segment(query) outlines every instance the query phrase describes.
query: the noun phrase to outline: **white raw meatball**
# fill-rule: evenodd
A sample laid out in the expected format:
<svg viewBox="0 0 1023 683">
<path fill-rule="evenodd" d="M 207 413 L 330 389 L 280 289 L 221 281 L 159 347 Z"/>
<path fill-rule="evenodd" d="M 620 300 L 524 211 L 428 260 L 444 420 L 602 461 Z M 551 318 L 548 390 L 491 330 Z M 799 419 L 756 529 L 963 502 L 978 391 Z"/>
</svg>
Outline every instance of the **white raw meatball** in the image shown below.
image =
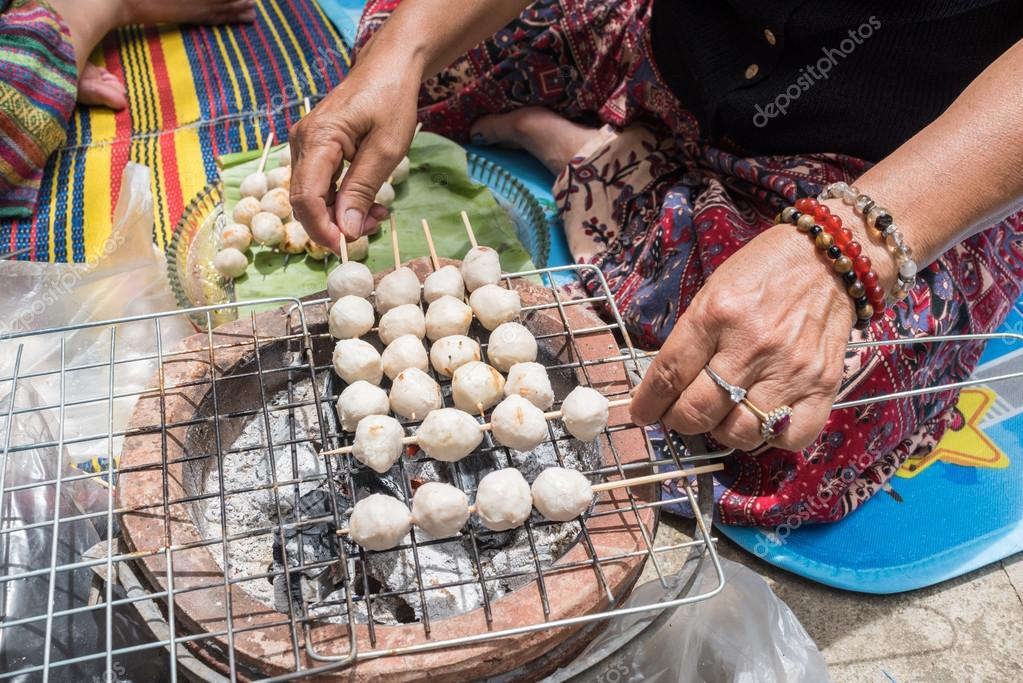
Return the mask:
<svg viewBox="0 0 1023 683">
<path fill-rule="evenodd" d="M 359 500 L 355 505 L 348 524 L 351 539 L 366 549 L 380 551 L 389 549 L 398 545 L 411 529 L 411 513 L 405 504 L 393 497 L 378 493 Z"/>
<path fill-rule="evenodd" d="M 389 400 L 386 392 L 381 388 L 366 381 L 360 380 L 351 384 L 342 391 L 336 403 L 336 409 L 343 429 L 350 432 L 355 430 L 361 420 L 370 415 L 387 415 L 389 411 Z"/>
<path fill-rule="evenodd" d="M 447 336 L 464 335 L 468 332 L 472 319 L 472 309 L 459 298 L 451 296 L 443 296 L 430 303 L 425 316 L 425 333 L 429 339 L 435 341 Z"/>
<path fill-rule="evenodd" d="M 397 375 L 393 380 L 389 396 L 391 409 L 395 413 L 408 419 L 422 420 L 432 411 L 443 406 L 440 387 L 435 380 L 423 371 L 417 368 L 408 368 Z"/>
<path fill-rule="evenodd" d="M 333 269 L 329 274 L 327 280 L 327 287 L 329 296 L 333 301 L 347 295 L 352 295 L 367 298 L 372 294 L 374 286 L 373 276 L 368 267 L 361 263 L 349 261 Z"/>
<path fill-rule="evenodd" d="M 559 467 L 551 467 L 543 470 L 531 486 L 533 504 L 544 517 L 553 521 L 566 522 L 576 518 L 585 512 L 591 504 L 593 493 L 590 483 L 584 475 L 576 470 Z"/>
<path fill-rule="evenodd" d="M 457 535 L 470 517 L 468 498 L 461 490 L 449 484 L 437 482 L 427 482 L 417 489 L 413 498 L 412 509 L 412 517 L 414 524 L 424 530 L 433 538 L 444 538 Z"/>
<path fill-rule="evenodd" d="M 347 385 L 362 380 L 378 385 L 381 381 L 383 376 L 382 364 L 380 356 L 376 349 L 366 341 L 359 339 L 341 339 L 336 344 L 333 352 L 332 363 L 335 371 Z"/>
<path fill-rule="evenodd" d="M 291 180 L 291 167 L 287 166 L 280 166 L 271 170 L 266 173 L 266 180 L 268 189 L 282 188 L 286 190 L 290 190 Z"/>
<path fill-rule="evenodd" d="M 277 161 L 280 166 L 290 166 L 292 161 L 291 154 L 291 150 L 289 144 L 277 151 L 276 155 Z"/>
<path fill-rule="evenodd" d="M 505 389 L 506 396 L 518 395 L 526 399 L 541 410 L 549 410 L 554 402 L 554 394 L 546 367 L 534 361 L 514 364 L 508 373 Z"/>
<path fill-rule="evenodd" d="M 390 177 L 390 183 L 393 185 L 397 185 L 403 183 L 409 177 L 411 166 L 410 159 L 405 155 L 395 168 Z"/>
<path fill-rule="evenodd" d="M 367 416 L 358 422 L 352 447 L 352 455 L 360 462 L 381 474 L 386 473 L 400 457 L 403 450 L 404 429 L 397 420 L 387 415 L 376 414 Z"/>
<path fill-rule="evenodd" d="M 353 339 L 363 336 L 372 329 L 375 319 L 373 307 L 366 299 L 352 295 L 348 295 L 341 298 L 331 306 L 328 316 L 328 323 L 330 334 L 337 339 Z"/>
<path fill-rule="evenodd" d="M 425 372 L 429 369 L 429 364 L 427 352 L 422 342 L 417 336 L 409 334 L 397 337 L 385 348 L 381 356 L 384 374 L 392 380 L 400 373 L 409 368 L 415 368 Z"/>
<path fill-rule="evenodd" d="M 507 322 L 501 324 L 490 333 L 487 349 L 488 360 L 494 367 L 503 372 L 508 372 L 512 366 L 518 363 L 531 362 L 536 360 L 538 348 L 537 343 L 531 332 L 524 326 L 517 322 Z"/>
<path fill-rule="evenodd" d="M 451 296 L 462 301 L 465 295 L 464 283 L 460 271 L 454 265 L 446 265 L 429 275 L 424 282 L 423 291 L 423 298 L 429 304 L 444 296 Z"/>
<path fill-rule="evenodd" d="M 474 415 L 495 405 L 502 399 L 505 380 L 499 372 L 490 366 L 480 361 L 471 361 L 461 366 L 454 371 L 452 381 L 452 396 L 456 407 Z"/>
<path fill-rule="evenodd" d="M 284 238 L 281 245 L 281 249 L 287 253 L 292 254 L 297 254 L 305 252 L 310 240 L 308 235 L 303 226 L 298 221 L 290 221 L 284 224 Z"/>
<path fill-rule="evenodd" d="M 495 439 L 502 445 L 518 451 L 530 451 L 548 438 L 547 422 L 542 411 L 524 398 L 511 394 L 495 407 L 491 416 L 492 433 Z"/>
<path fill-rule="evenodd" d="M 394 307 L 405 304 L 420 304 L 420 283 L 418 278 L 410 268 L 402 266 L 396 269 L 382 278 L 376 288 L 375 299 L 377 309 L 380 313 L 384 313 Z"/>
<path fill-rule="evenodd" d="M 454 408 L 440 408 L 429 413 L 416 432 L 417 442 L 421 450 L 433 459 L 446 462 L 457 462 L 474 451 L 482 441 L 483 433 L 478 422 L 472 415 Z"/>
<path fill-rule="evenodd" d="M 260 202 L 258 198 L 254 197 L 244 197 L 236 204 L 232 214 L 233 222 L 251 227 L 252 219 L 261 212 Z"/>
<path fill-rule="evenodd" d="M 438 339 L 430 347 L 430 360 L 433 367 L 439 374 L 450 378 L 456 370 L 467 363 L 481 360 L 480 345 L 474 340 L 464 335 L 456 335 Z"/>
<path fill-rule="evenodd" d="M 400 336 L 407 335 L 413 335 L 422 340 L 426 332 L 426 323 L 424 315 L 420 307 L 414 304 L 403 304 L 390 309 L 381 316 L 378 327 L 379 337 L 384 344 L 389 344 Z"/>
<path fill-rule="evenodd" d="M 518 317 L 521 310 L 521 303 L 519 293 L 496 285 L 488 284 L 480 287 L 471 293 L 469 302 L 473 311 L 483 326 L 489 330 L 493 330 L 503 323 L 511 321 Z"/>
<path fill-rule="evenodd" d="M 243 252 L 250 248 L 252 240 L 252 235 L 248 226 L 238 223 L 232 223 L 227 225 L 221 230 L 219 240 L 221 249 L 233 248 Z"/>
<path fill-rule="evenodd" d="M 461 272 L 466 288 L 471 292 L 487 284 L 496 284 L 500 281 L 501 269 L 498 253 L 494 249 L 484 246 L 478 246 L 470 249 L 462 260 Z"/>
<path fill-rule="evenodd" d="M 362 261 L 368 256 L 369 240 L 367 236 L 363 235 L 354 241 L 347 243 L 347 249 L 349 260 Z"/>
<path fill-rule="evenodd" d="M 253 197 L 258 200 L 264 196 L 268 190 L 268 179 L 266 174 L 261 172 L 255 172 L 246 176 L 241 182 L 239 187 L 239 191 L 242 197 Z"/>
<path fill-rule="evenodd" d="M 330 252 L 323 247 L 311 241 L 309 241 L 306 246 L 306 253 L 309 258 L 318 261 L 323 261 Z"/>
<path fill-rule="evenodd" d="M 565 427 L 574 437 L 582 441 L 592 441 L 607 425 L 609 416 L 608 401 L 600 392 L 588 387 L 578 386 L 568 394 L 562 404 L 562 420 Z"/>
<path fill-rule="evenodd" d="M 493 531 L 502 531 L 519 526 L 527 520 L 532 511 L 532 498 L 528 484 L 520 472 L 514 468 L 507 468 L 490 472 L 480 481 L 475 498 L 476 511 L 485 526 Z"/>
<path fill-rule="evenodd" d="M 388 182 L 384 182 L 376 194 L 374 199 L 375 203 L 379 204 L 385 207 L 389 207 L 393 204 L 396 195 L 394 187 Z"/>
<path fill-rule="evenodd" d="M 265 212 L 271 213 L 283 220 L 287 219 L 292 213 L 292 207 L 290 203 L 290 198 L 288 190 L 281 188 L 275 188 L 265 193 L 260 201 L 261 210 Z"/>
<path fill-rule="evenodd" d="M 260 245 L 273 247 L 278 245 L 284 240 L 284 226 L 279 217 L 271 213 L 265 212 L 260 212 L 253 217 L 251 223 L 252 234 L 255 242 Z"/>
<path fill-rule="evenodd" d="M 217 252 L 213 259 L 213 266 L 218 273 L 222 276 L 229 279 L 237 278 L 244 274 L 248 266 L 248 260 L 244 253 L 237 249 L 233 248 L 226 248 Z"/>
</svg>

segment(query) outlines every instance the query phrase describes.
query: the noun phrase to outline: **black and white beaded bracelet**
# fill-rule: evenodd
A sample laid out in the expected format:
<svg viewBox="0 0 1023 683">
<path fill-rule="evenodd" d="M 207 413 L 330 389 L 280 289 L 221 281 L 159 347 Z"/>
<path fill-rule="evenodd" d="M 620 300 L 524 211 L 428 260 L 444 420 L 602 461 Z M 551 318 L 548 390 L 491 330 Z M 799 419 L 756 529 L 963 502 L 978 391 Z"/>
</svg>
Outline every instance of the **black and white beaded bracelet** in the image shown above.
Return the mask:
<svg viewBox="0 0 1023 683">
<path fill-rule="evenodd" d="M 844 182 L 836 182 L 828 185 L 818 196 L 819 201 L 835 198 L 840 199 L 863 217 L 866 224 L 876 230 L 895 258 L 898 270 L 897 281 L 889 293 L 889 300 L 893 302 L 905 299 L 915 285 L 918 267 L 914 259 L 912 250 L 906 242 L 889 211 L 879 205 L 867 195 L 861 194 L 857 188 Z"/>
</svg>

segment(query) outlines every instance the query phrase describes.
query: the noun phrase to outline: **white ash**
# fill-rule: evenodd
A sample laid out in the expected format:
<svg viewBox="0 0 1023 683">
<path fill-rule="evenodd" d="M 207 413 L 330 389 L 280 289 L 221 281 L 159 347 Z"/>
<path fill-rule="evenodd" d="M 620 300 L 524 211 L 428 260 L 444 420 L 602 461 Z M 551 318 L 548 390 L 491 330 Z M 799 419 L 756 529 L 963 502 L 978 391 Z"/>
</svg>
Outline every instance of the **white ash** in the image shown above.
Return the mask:
<svg viewBox="0 0 1023 683">
<path fill-rule="evenodd" d="M 319 457 L 311 441 L 318 442 L 320 436 L 315 406 L 310 404 L 291 410 L 279 408 L 290 403 L 312 402 L 311 380 L 293 384 L 293 396 L 286 389 L 276 392 L 269 400 L 268 411 L 277 483 L 298 479 L 309 480 L 297 485 L 300 496 L 321 485 L 325 472 L 323 458 Z M 264 416 L 261 412 L 249 418 L 240 435 L 223 450 L 260 448 L 226 453 L 223 459 L 224 483 L 222 489 L 218 468 L 213 463 L 206 477 L 204 491 L 209 492 L 229 491 L 271 486 L 274 480 L 267 444 Z M 272 488 L 262 488 L 256 491 L 224 495 L 225 519 L 228 536 L 273 526 L 277 517 L 277 509 Z M 229 578 L 239 578 L 266 573 L 273 562 L 273 532 L 228 542 Z M 202 501 L 206 538 L 222 538 L 220 496 L 215 496 Z M 263 577 L 242 582 L 240 586 L 256 599 L 270 606 L 274 606 L 274 586 Z M 281 513 L 285 514 L 293 508 L 297 498 L 294 485 L 284 485 L 278 491 Z M 223 570 L 222 548 L 218 545 L 209 548 Z M 294 445 L 276 445 L 290 441 L 301 441 Z M 294 418 L 294 435 L 292 435 L 292 414 Z M 293 464 L 297 464 L 297 476 Z"/>
<path fill-rule="evenodd" d="M 415 529 L 419 562 L 418 572 L 411 548 L 363 555 L 353 544 L 348 544 L 355 622 L 365 623 L 368 619 L 362 571 L 369 571 L 374 621 L 394 625 L 422 619 L 417 577 L 421 575 L 430 617 L 436 619 L 483 608 L 482 588 L 469 534 L 441 543 L 422 544 L 431 539 L 423 530 Z M 494 535 L 482 527 L 474 517 L 470 522 L 477 533 L 477 548 L 488 594 L 491 601 L 535 580 L 535 562 L 548 568 L 577 541 L 580 531 L 578 522 L 548 524 L 534 510 L 532 537 L 538 555 L 534 558 L 527 530 L 523 527 Z M 559 421 L 551 423 L 561 456 L 560 463 L 554 445 L 546 441 L 528 454 L 498 448 L 488 433 L 479 450 L 455 465 L 433 461 L 424 456 L 403 462 L 409 478 L 448 482 L 468 491 L 490 470 L 513 465 L 531 482 L 544 468 L 557 465 L 585 470 L 599 466 L 597 446 L 568 439 Z M 294 384 L 292 398 L 285 389 L 274 394 L 270 402 L 270 431 L 274 444 L 292 440 L 305 441 L 294 447 L 299 476 L 310 480 L 298 485 L 301 497 L 317 489 L 329 491 L 322 462 L 312 443 L 320 441 L 315 406 L 273 411 L 282 404 L 312 401 L 311 383 L 308 379 Z M 264 447 L 224 456 L 225 489 L 229 491 L 272 484 L 262 412 L 250 417 L 240 435 L 224 450 Z M 277 510 L 270 489 L 225 496 L 227 532 L 233 534 L 270 527 L 277 522 Z M 303 575 L 300 591 L 310 604 L 309 615 L 334 623 L 347 622 L 346 589 L 330 571 L 320 570 L 321 576 Z M 229 543 L 230 578 L 252 577 L 282 568 L 273 559 L 274 531 Z M 260 603 L 283 612 L 288 610 L 286 582 L 281 575 L 274 584 L 262 577 L 244 581 L 239 586 Z M 207 538 L 221 538 L 219 496 L 199 504 Z M 293 478 L 292 446 L 274 446 L 278 482 Z M 306 561 L 325 559 L 324 552 L 338 552 L 312 535 L 301 539 Z M 280 488 L 281 514 L 287 515 L 298 502 L 293 485 Z M 205 491 L 219 491 L 221 482 L 215 465 L 206 476 Z M 493 577 L 511 572 L 523 572 L 520 577 L 494 582 Z M 294 567 L 297 544 L 288 542 L 288 557 Z M 219 545 L 209 548 L 219 565 L 223 566 Z M 402 591 L 402 595 L 386 598 L 375 597 L 379 592 Z M 387 488 L 357 491 L 358 498 Z M 431 590 L 434 586 L 451 583 L 463 585 Z M 393 481 L 390 488 L 401 490 L 401 481 Z M 288 414 L 295 415 L 293 435 Z M 329 432 L 336 427 L 327 415 Z M 344 510 L 343 523 L 351 511 Z M 445 382 L 444 394 L 451 390 Z"/>
</svg>

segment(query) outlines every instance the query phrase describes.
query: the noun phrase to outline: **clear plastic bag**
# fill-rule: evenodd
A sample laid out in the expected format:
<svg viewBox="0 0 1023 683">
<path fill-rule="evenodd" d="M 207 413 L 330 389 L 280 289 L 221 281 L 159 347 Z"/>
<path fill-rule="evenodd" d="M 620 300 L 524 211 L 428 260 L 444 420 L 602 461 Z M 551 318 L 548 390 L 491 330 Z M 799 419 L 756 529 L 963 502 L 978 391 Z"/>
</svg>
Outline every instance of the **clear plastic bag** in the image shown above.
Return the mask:
<svg viewBox="0 0 1023 683">
<path fill-rule="evenodd" d="M 586 681 L 594 683 L 825 683 L 831 680 L 823 656 L 791 610 L 773 592 L 763 578 L 746 567 L 721 558 L 726 583 L 722 591 L 714 597 L 659 613 L 644 613 L 614 619 L 572 664 L 550 676 L 550 681 Z M 691 559 L 678 577 L 685 585 L 674 584 L 666 590 L 656 581 L 644 584 L 633 591 L 624 606 L 645 604 L 682 595 L 710 591 L 717 585 L 717 576 L 708 557 Z"/>
<path fill-rule="evenodd" d="M 10 451 L 0 455 L 2 489 L 0 564 L 7 578 L 0 590 L 0 611 L 9 627 L 0 630 L 0 671 L 13 671 L 42 665 L 48 630 L 52 657 L 62 659 L 145 642 L 146 631 L 132 605 L 111 607 L 108 641 L 105 609 L 79 611 L 89 603 L 96 575 L 91 567 L 74 567 L 106 535 L 107 517 L 82 515 L 107 511 L 110 491 L 98 478 L 84 478 L 74 463 L 93 457 L 117 457 L 121 440 L 111 441 L 102 435 L 123 429 L 139 392 L 148 383 L 156 370 L 154 326 L 148 322 L 118 326 L 116 337 L 106 325 L 0 341 L 0 443 L 10 444 Z M 125 168 L 111 237 L 96 262 L 81 265 L 0 261 L 0 305 L 5 312 L 0 336 L 175 309 L 163 257 L 152 245 L 152 202 L 148 168 L 131 163 Z M 160 680 L 164 678 L 147 658 L 123 658 L 112 671 L 105 671 L 105 658 L 101 657 L 51 669 L 50 681 L 117 680 Z M 192 330 L 180 316 L 166 319 L 160 333 L 166 349 Z M 36 672 L 13 677 L 14 681 L 36 681 L 42 677 Z M 110 401 L 111 385 L 123 398 Z M 51 574 L 38 571 L 53 566 L 63 568 Z M 120 586 L 114 586 L 114 599 L 123 596 Z M 62 415 L 57 407 L 62 399 L 67 406 Z M 12 392 L 15 367 L 18 379 L 13 397 Z M 111 357 L 118 361 L 111 376 Z M 59 442 L 66 447 L 39 445 Z M 53 519 L 59 519 L 56 536 Z"/>
<path fill-rule="evenodd" d="M 173 310 L 177 305 L 168 285 L 165 259 L 152 242 L 152 200 L 149 168 L 130 162 L 124 171 L 111 234 L 95 261 L 79 264 L 0 261 L 0 310 L 7 312 L 0 321 L 0 340 L 12 334 Z M 31 338 L 25 345 L 14 339 L 0 341 L 0 377 L 11 377 L 20 351 L 19 378 L 35 372 L 59 371 L 63 344 L 64 366 L 69 369 L 94 363 L 108 366 L 112 353 L 118 361 L 114 380 L 117 393 L 124 395 L 139 393 L 155 373 L 155 361 L 123 362 L 155 353 L 157 345 L 152 321 L 119 325 L 115 339 L 106 325 Z M 111 379 L 106 366 L 67 372 L 63 378 L 65 403 L 74 404 L 65 413 L 63 433 L 72 462 L 111 455 L 103 443 L 74 443 L 75 437 L 96 434 L 108 418 L 108 404 L 101 401 L 108 393 Z M 31 381 L 45 405 L 59 403 L 61 376 L 53 372 Z M 161 335 L 165 349 L 193 331 L 181 315 L 162 320 Z M 136 400 L 132 398 L 113 400 L 114 425 L 124 425 Z M 120 443 L 114 443 L 113 454 L 118 454 Z M 10 387 L 0 386 L 0 394 L 8 392 Z"/>
</svg>

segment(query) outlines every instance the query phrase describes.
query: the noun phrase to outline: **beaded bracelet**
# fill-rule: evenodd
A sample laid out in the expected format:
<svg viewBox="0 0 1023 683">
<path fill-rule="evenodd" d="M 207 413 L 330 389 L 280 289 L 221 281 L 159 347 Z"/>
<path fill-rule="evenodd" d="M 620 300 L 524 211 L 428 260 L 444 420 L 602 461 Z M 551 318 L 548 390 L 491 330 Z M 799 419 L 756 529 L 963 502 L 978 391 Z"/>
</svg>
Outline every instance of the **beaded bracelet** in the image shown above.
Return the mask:
<svg viewBox="0 0 1023 683">
<path fill-rule="evenodd" d="M 884 313 L 884 292 L 878 283 L 878 277 L 873 271 L 870 259 L 862 253 L 862 246 L 853 239 L 852 231 L 842 226 L 841 218 L 831 213 L 828 207 L 809 197 L 798 199 L 794 206 L 787 207 L 777 216 L 777 222 L 787 222 L 795 225 L 799 231 L 809 235 L 815 240 L 815 245 L 831 259 L 833 268 L 841 277 L 848 293 L 855 303 L 857 320 L 856 329 L 865 329 L 872 319 L 879 319 Z"/>
<path fill-rule="evenodd" d="M 840 198 L 846 204 L 852 206 L 854 211 L 862 216 L 866 224 L 876 230 L 895 258 L 898 271 L 897 281 L 889 294 L 891 302 L 899 301 L 906 298 L 914 286 L 918 267 L 912 256 L 912 249 L 905 243 L 903 234 L 898 229 L 887 209 L 878 205 L 868 195 L 862 194 L 855 187 L 843 182 L 836 182 L 828 185 L 818 196 L 819 201 L 831 198 Z"/>
</svg>

